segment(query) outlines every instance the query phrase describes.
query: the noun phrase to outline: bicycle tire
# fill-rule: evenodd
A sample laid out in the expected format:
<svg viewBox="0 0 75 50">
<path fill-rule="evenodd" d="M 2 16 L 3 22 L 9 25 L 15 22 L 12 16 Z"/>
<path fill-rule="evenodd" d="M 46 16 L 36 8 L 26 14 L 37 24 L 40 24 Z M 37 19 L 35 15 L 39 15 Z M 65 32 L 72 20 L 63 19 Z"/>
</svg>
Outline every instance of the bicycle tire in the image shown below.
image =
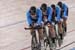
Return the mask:
<svg viewBox="0 0 75 50">
<path fill-rule="evenodd" d="M 31 50 L 37 50 L 37 41 L 36 34 L 37 33 L 33 32 L 31 43 Z"/>
</svg>

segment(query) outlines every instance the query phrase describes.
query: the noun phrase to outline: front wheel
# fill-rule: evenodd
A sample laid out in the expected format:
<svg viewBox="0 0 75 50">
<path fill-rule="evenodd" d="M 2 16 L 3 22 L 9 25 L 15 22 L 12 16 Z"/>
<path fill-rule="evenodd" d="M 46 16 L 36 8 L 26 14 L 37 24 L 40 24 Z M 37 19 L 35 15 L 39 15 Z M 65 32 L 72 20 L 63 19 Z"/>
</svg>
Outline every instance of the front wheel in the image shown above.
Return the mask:
<svg viewBox="0 0 75 50">
<path fill-rule="evenodd" d="M 38 42 L 37 41 L 36 34 L 35 31 L 32 35 L 31 46 L 31 50 L 37 50 L 37 46 Z"/>
<path fill-rule="evenodd" d="M 59 47 L 61 47 L 61 46 L 63 42 L 63 39 L 62 41 L 59 37 L 58 42 Z"/>
</svg>

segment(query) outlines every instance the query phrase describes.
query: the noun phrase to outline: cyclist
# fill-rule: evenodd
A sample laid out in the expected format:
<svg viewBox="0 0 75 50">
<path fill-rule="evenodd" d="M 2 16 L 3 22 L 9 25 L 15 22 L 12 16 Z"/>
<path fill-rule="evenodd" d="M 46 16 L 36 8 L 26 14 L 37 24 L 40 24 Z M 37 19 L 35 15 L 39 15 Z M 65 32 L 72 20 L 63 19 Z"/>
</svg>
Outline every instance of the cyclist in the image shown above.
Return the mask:
<svg viewBox="0 0 75 50">
<path fill-rule="evenodd" d="M 63 4 L 60 0 L 57 5 L 61 8 L 61 17 L 63 20 L 64 28 L 65 34 L 67 31 L 67 23 L 66 20 L 67 22 L 68 12 L 68 7 L 64 2 Z"/>
<path fill-rule="evenodd" d="M 60 15 L 60 8 L 57 6 L 53 4 L 51 5 L 52 9 L 52 20 L 50 21 L 57 23 L 58 25 L 58 30 L 61 40 L 63 40 L 62 33 L 63 35 L 62 29 L 62 25 Z"/>
<path fill-rule="evenodd" d="M 47 6 L 47 4 L 45 3 L 43 3 L 40 8 L 42 10 L 42 14 L 43 18 L 42 17 L 44 24 L 48 25 L 49 31 L 50 31 L 49 36 L 51 36 L 52 42 L 54 45 L 55 43 L 55 36 L 56 38 L 54 27 L 52 24 L 51 20 L 52 16 L 52 8 Z"/>
<path fill-rule="evenodd" d="M 42 27 L 41 24 L 42 18 L 42 14 L 41 10 L 36 8 L 35 6 L 31 6 L 27 13 L 27 21 L 28 23 L 30 28 L 37 27 Z M 39 35 L 39 40 L 41 44 L 41 47 L 44 48 L 44 44 L 43 35 L 43 29 L 39 29 L 37 30 Z M 31 35 L 32 33 L 34 30 L 35 29 L 30 29 Z M 34 25 L 33 26 L 33 24 L 34 24 Z"/>
</svg>

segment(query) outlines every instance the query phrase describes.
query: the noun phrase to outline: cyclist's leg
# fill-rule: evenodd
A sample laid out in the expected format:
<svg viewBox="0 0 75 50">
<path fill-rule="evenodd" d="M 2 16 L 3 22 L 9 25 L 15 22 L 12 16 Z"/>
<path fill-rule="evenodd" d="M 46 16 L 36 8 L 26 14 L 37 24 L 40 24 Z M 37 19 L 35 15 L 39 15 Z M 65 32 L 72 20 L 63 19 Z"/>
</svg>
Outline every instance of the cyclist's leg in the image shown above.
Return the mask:
<svg viewBox="0 0 75 50">
<path fill-rule="evenodd" d="M 58 30 L 61 40 L 63 40 L 63 34 L 62 23 L 60 20 L 58 23 Z"/>
<path fill-rule="evenodd" d="M 43 33 L 43 29 L 38 29 L 39 41 L 39 42 L 41 46 L 41 50 L 42 50 L 46 49 L 44 47 L 44 38 Z"/>
<path fill-rule="evenodd" d="M 52 44 L 51 45 L 51 49 L 55 49 L 56 47 L 56 36 L 55 32 L 54 27 L 51 23 L 49 27 L 48 25 L 49 29 L 50 32 L 49 35 L 51 38 Z"/>
<path fill-rule="evenodd" d="M 55 27 L 51 24 L 49 27 L 51 39 L 52 39 L 52 43 L 55 43 L 56 36 L 54 28 Z"/>
<path fill-rule="evenodd" d="M 43 40 L 43 29 L 38 29 L 39 39 L 39 40 Z"/>
<path fill-rule="evenodd" d="M 68 9 L 67 7 L 66 16 L 63 16 L 63 25 L 64 23 L 65 32 L 67 32 L 67 21 L 68 13 Z"/>
<path fill-rule="evenodd" d="M 33 37 L 33 35 L 34 29 L 30 29 L 30 32 Z M 32 28 L 32 26 L 29 26 L 29 28 Z"/>
<path fill-rule="evenodd" d="M 67 20 L 64 16 L 63 21 L 65 32 L 67 32 Z"/>
<path fill-rule="evenodd" d="M 44 26 L 43 29 L 44 27 L 43 31 L 44 39 L 46 39 L 47 38 L 46 29 Z"/>
<path fill-rule="evenodd" d="M 32 35 L 31 42 L 31 50 L 33 50 L 37 48 L 37 44 L 38 44 L 35 31 L 34 29 L 30 29 L 31 37 Z M 33 28 L 31 25 L 30 28 Z"/>
</svg>

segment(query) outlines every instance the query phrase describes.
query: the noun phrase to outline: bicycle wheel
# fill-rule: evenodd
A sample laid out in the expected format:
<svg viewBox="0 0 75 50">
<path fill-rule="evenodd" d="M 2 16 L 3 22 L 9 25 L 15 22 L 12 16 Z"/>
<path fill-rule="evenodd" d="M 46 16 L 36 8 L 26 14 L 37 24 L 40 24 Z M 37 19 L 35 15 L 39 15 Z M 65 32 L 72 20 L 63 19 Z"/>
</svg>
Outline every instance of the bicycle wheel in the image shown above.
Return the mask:
<svg viewBox="0 0 75 50">
<path fill-rule="evenodd" d="M 55 32 L 56 32 L 56 41 L 57 41 L 58 46 L 60 47 L 62 45 L 62 40 L 60 39 L 60 36 L 59 36 L 58 25 L 57 24 L 55 25 Z M 62 27 L 63 27 L 63 24 Z M 63 28 L 62 29 L 63 29 Z M 63 30 L 64 31 L 64 30 Z"/>
<path fill-rule="evenodd" d="M 58 42 L 59 47 L 61 47 L 61 46 L 63 42 L 63 39 L 62 41 L 59 37 Z"/>
<path fill-rule="evenodd" d="M 49 30 L 48 42 L 49 40 L 49 50 L 55 50 L 56 49 L 55 44 L 53 45 L 51 37 L 51 32 Z M 55 48 L 54 49 L 54 47 L 55 47 Z"/>
<path fill-rule="evenodd" d="M 32 33 L 32 35 L 31 46 L 31 50 L 37 50 L 37 44 L 38 44 L 35 31 Z"/>
</svg>

